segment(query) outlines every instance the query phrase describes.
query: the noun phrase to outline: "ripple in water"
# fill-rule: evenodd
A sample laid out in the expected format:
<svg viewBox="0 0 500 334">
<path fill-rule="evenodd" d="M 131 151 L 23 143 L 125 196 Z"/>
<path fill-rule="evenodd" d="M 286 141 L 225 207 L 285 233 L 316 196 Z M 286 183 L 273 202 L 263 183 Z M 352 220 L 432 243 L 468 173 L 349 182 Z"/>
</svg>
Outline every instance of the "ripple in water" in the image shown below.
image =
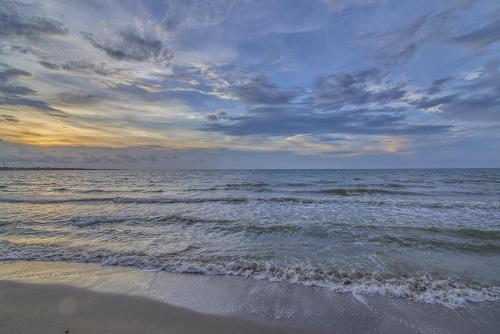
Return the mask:
<svg viewBox="0 0 500 334">
<path fill-rule="evenodd" d="M 234 275 L 317 286 L 342 292 L 388 295 L 455 308 L 477 302 L 498 300 L 500 281 L 500 182 L 500 170 L 375 170 L 171 171 L 108 171 L 8 172 L 0 173 L 0 190 L 8 189 L 0 198 L 0 259 L 49 260 L 99 263 L 103 265 L 133 266 L 146 269 L 219 275 Z"/>
</svg>

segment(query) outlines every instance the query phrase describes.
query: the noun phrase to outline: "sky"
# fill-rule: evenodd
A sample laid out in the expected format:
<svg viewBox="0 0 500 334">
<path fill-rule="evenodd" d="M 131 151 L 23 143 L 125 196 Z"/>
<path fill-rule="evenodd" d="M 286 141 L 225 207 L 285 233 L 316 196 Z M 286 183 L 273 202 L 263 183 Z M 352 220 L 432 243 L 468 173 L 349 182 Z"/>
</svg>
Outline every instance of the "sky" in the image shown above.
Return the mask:
<svg viewBox="0 0 500 334">
<path fill-rule="evenodd" d="M 92 0 L 0 0 L 0 160 L 9 166 L 33 166 L 115 168 L 390 168 L 500 167 L 500 0 Z"/>
</svg>

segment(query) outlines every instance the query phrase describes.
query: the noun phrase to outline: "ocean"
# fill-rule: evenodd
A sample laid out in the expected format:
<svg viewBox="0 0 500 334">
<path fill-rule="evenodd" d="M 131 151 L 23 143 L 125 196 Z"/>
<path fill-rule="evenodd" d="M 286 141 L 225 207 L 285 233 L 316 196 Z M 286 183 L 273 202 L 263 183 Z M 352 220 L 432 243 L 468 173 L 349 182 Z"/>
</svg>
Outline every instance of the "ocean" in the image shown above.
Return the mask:
<svg viewBox="0 0 500 334">
<path fill-rule="evenodd" d="M 147 270 L 251 277 L 259 280 L 282 281 L 327 289 L 343 293 L 378 295 L 410 299 L 418 302 L 439 304 L 452 308 L 465 307 L 471 303 L 497 301 L 500 296 L 500 169 L 460 169 L 406 170 L 191 170 L 187 171 L 147 170 L 13 170 L 0 172 L 0 260 L 91 262 L 108 266 L 131 266 Z"/>
</svg>

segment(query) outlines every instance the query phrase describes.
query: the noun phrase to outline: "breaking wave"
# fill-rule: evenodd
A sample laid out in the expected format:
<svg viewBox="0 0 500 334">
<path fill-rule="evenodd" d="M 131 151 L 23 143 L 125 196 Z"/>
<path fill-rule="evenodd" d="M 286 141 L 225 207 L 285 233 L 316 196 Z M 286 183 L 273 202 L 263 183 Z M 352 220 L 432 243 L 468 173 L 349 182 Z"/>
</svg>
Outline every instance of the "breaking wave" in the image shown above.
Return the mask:
<svg viewBox="0 0 500 334">
<path fill-rule="evenodd" d="M 82 251 L 74 249 L 43 248 L 30 246 L 9 245 L 10 252 L 6 253 L 0 253 L 0 260 L 23 260 L 64 261 L 89 263 L 96 263 L 106 266 L 131 266 L 149 270 L 167 271 L 177 273 L 191 273 L 211 275 L 227 275 L 248 277 L 273 281 L 283 281 L 295 284 L 325 288 L 341 293 L 353 292 L 358 294 L 379 295 L 403 298 L 431 304 L 439 304 L 453 309 L 466 306 L 466 304 L 487 301 L 497 301 L 500 297 L 500 287 L 471 282 L 460 281 L 449 277 L 442 277 L 429 274 L 419 274 L 411 275 L 400 273 L 383 273 L 363 271 L 347 272 L 333 268 L 328 270 L 301 265 L 281 265 L 268 261 L 239 260 L 223 261 L 189 261 L 176 259 L 177 255 L 195 250 L 194 246 L 187 246 L 175 252 L 156 256 L 151 256 L 141 252 L 108 253 L 95 251 Z"/>
</svg>

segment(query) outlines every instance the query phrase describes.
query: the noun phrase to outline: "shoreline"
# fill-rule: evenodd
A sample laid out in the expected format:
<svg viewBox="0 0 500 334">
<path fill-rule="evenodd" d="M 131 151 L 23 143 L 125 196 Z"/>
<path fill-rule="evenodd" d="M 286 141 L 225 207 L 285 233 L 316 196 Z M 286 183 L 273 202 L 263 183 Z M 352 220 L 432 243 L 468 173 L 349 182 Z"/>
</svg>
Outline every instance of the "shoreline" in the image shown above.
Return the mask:
<svg viewBox="0 0 500 334">
<path fill-rule="evenodd" d="M 99 168 L 75 168 L 67 167 L 69 168 L 61 167 L 0 167 L 0 171 L 119 171 L 124 169 L 119 169 Z"/>
<path fill-rule="evenodd" d="M 308 287 L 282 282 L 271 282 L 242 277 L 190 274 L 180 274 L 164 272 L 151 272 L 129 267 L 104 267 L 99 265 L 58 262 L 1 261 L 0 266 L 0 290 L 12 297 L 0 299 L 3 309 L 14 311 L 8 300 L 16 297 L 19 304 L 28 305 L 36 301 L 37 291 L 46 291 L 44 285 L 56 286 L 50 291 L 56 296 L 60 289 L 83 289 L 82 295 L 103 294 L 94 297 L 103 302 L 130 304 L 126 298 L 140 298 L 171 307 L 177 312 L 177 308 L 212 316 L 223 317 L 215 323 L 229 321 L 225 326 L 234 321 L 248 321 L 259 326 L 266 326 L 266 332 L 279 331 L 283 327 L 311 333 L 363 333 L 367 331 L 371 333 L 495 333 L 500 323 L 500 302 L 483 302 L 455 310 L 438 305 L 428 304 L 397 298 L 350 294 L 341 294 L 315 287 Z M 15 293 L 15 284 L 28 284 L 27 289 L 34 294 Z M 27 313 L 19 312 L 11 317 L 21 323 L 30 318 Z M 141 315 L 133 320 L 140 322 L 147 321 Z M 235 327 L 223 327 L 233 332 Z"/>
<path fill-rule="evenodd" d="M 239 333 L 247 334 L 260 333 L 282 334 L 287 333 L 298 333 L 298 331 L 287 328 L 265 325 L 231 316 L 208 315 L 177 307 L 143 297 L 97 292 L 85 289 L 62 285 L 32 284 L 20 283 L 9 281 L 0 281 L 0 329 L 9 333 L 120 333 L 126 334 L 139 333 Z"/>
</svg>

